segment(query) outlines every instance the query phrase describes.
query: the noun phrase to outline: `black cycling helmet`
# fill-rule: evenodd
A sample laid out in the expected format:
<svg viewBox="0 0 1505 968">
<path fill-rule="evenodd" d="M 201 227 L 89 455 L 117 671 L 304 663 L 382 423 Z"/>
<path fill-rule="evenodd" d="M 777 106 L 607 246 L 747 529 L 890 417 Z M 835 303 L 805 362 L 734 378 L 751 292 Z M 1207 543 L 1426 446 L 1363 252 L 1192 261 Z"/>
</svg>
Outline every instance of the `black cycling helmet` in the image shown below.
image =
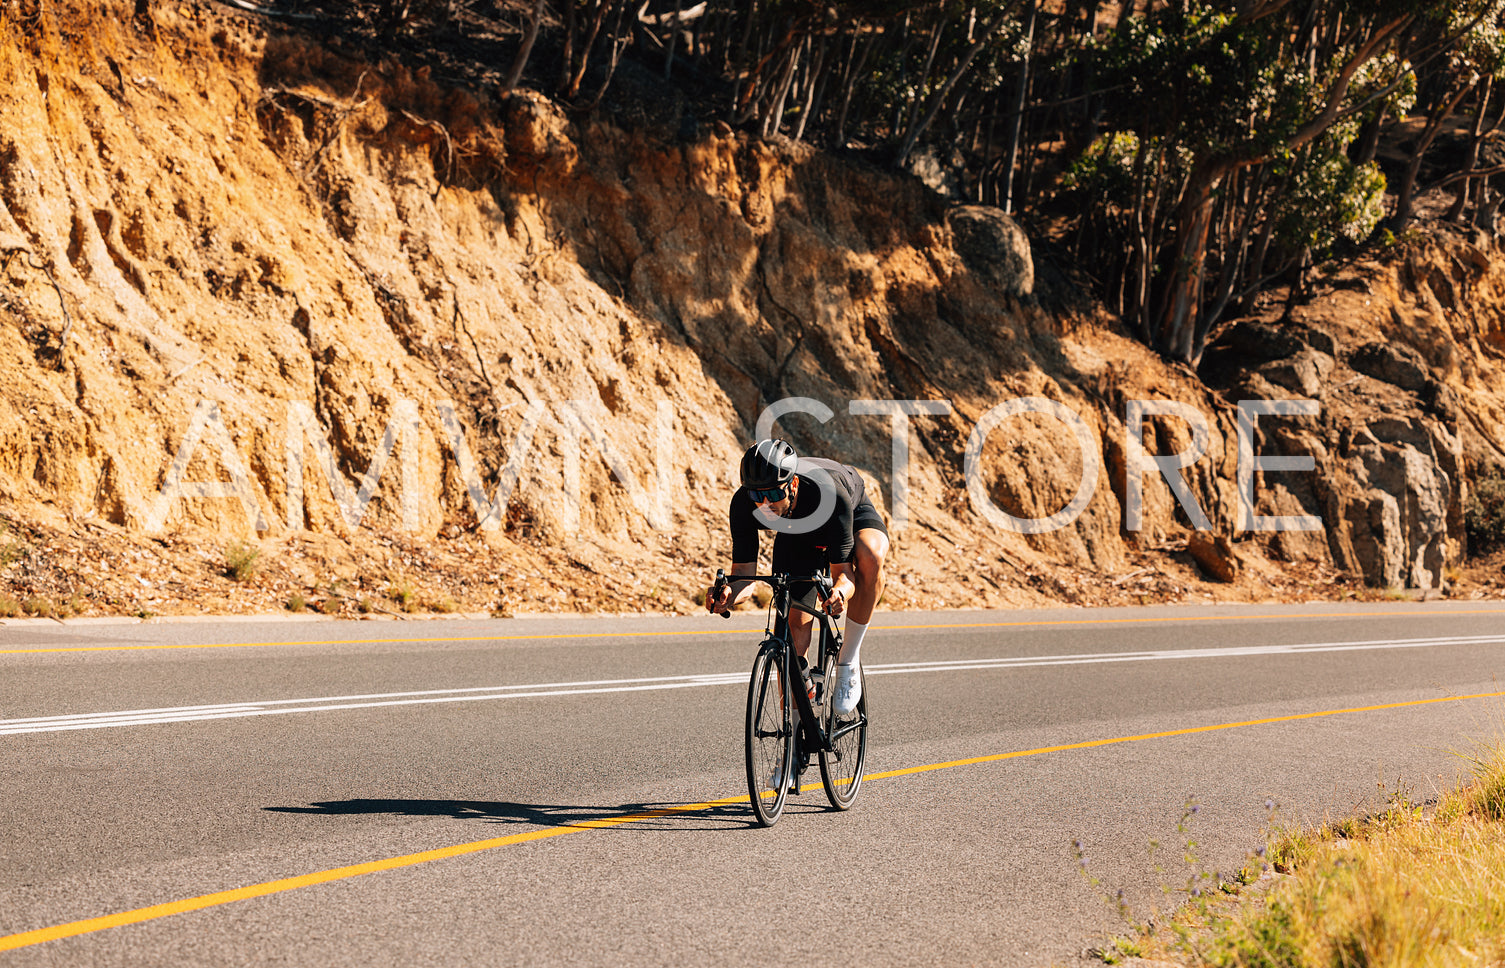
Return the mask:
<svg viewBox="0 0 1505 968">
<path fill-rule="evenodd" d="M 785 441 L 778 439 L 763 439 L 747 450 L 741 460 L 740 477 L 742 486 L 750 490 L 765 490 L 785 487 L 794 475 L 798 458 L 792 446 Z"/>
</svg>

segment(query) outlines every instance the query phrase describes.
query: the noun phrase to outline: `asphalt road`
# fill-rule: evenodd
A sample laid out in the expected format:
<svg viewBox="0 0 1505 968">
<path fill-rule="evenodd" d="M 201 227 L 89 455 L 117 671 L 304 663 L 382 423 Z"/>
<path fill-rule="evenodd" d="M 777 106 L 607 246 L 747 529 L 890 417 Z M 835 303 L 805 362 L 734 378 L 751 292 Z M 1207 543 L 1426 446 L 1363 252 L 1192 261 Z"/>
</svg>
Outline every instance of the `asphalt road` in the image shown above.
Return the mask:
<svg viewBox="0 0 1505 968">
<path fill-rule="evenodd" d="M 740 747 L 746 672 L 762 628 L 762 616 L 359 623 L 206 623 L 0 627 L 0 965 L 667 965 L 672 964 L 1069 965 L 1123 925 L 1103 895 L 1121 889 L 1136 917 L 1173 905 L 1195 871 L 1234 870 L 1271 822 L 1291 824 L 1378 806 L 1398 788 L 1419 800 L 1454 782 L 1466 765 L 1455 753 L 1502 729 L 1505 606 L 1435 604 L 880 614 L 864 650 L 873 720 L 867 782 L 852 812 L 829 811 L 815 774 L 774 829 L 755 828 L 746 803 Z M 1195 866 L 1180 861 L 1194 839 Z"/>
</svg>

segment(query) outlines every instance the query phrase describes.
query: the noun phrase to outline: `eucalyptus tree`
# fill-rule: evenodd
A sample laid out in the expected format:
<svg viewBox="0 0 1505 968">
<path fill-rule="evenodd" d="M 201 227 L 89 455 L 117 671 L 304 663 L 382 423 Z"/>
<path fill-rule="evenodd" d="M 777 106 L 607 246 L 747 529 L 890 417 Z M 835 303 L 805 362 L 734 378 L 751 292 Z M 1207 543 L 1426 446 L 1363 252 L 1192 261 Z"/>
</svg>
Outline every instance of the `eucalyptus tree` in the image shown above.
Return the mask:
<svg viewBox="0 0 1505 968">
<path fill-rule="evenodd" d="M 1074 246 L 1077 264 L 1096 274 L 1106 300 L 1155 350 L 1195 365 L 1215 324 L 1280 278 L 1290 278 L 1349 239 L 1355 245 L 1373 234 L 1393 196 L 1390 229 L 1405 223 L 1415 196 L 1440 186 L 1418 181 L 1436 131 L 1456 112 L 1468 112 L 1471 149 L 1440 187 L 1458 186 L 1453 218 L 1484 201 L 1485 178 L 1505 172 L 1505 158 L 1484 157 L 1488 136 L 1505 115 L 1496 79 L 1505 75 L 1500 0 L 508 0 L 490 5 L 518 40 L 501 89 L 521 83 L 536 41 L 548 53 L 531 75 L 579 110 L 600 104 L 623 57 L 634 57 L 678 86 L 694 122 L 710 112 L 756 136 L 783 135 L 822 146 L 871 148 L 899 166 L 930 145 L 962 168 L 958 181 L 971 198 L 1015 211 L 1036 236 L 1052 234 Z M 1414 108 L 1427 116 L 1407 167 L 1388 185 L 1376 159 L 1382 136 Z M 455 0 L 325 0 L 377 10 L 377 22 L 414 24 Z M 484 5 L 461 4 L 473 20 Z"/>
<path fill-rule="evenodd" d="M 1505 77 L 1505 0 L 1493 0 L 1478 17 L 1475 11 L 1459 9 L 1447 21 L 1434 24 L 1434 30 L 1443 32 L 1444 57 L 1433 58 L 1430 74 L 1432 96 L 1425 105 L 1427 121 L 1412 150 L 1412 157 L 1401 185 L 1392 224 L 1395 229 L 1403 228 L 1410 217 L 1413 198 L 1433 188 L 1459 187 L 1445 218 L 1456 220 L 1463 216 L 1471 200 L 1479 210 L 1489 205 L 1485 190 L 1491 176 L 1505 172 L 1497 157 L 1492 164 L 1481 164 L 1485 142 L 1500 127 L 1505 114 L 1495 103 L 1496 84 Z M 1433 185 L 1416 185 L 1423 156 L 1445 124 L 1465 108 L 1472 115 L 1467 143 L 1457 168 L 1443 175 Z"/>
<path fill-rule="evenodd" d="M 1211 328 L 1231 302 L 1262 287 L 1274 273 L 1331 244 L 1339 234 L 1362 240 L 1380 219 L 1384 182 L 1374 162 L 1355 164 L 1348 154 L 1366 119 L 1406 93 L 1412 67 L 1397 56 L 1398 42 L 1419 22 L 1452 12 L 1457 0 L 1189 0 L 1132 17 L 1100 45 L 1096 55 L 1108 130 L 1075 169 L 1071 185 L 1083 190 L 1095 224 L 1111 229 L 1106 236 L 1086 237 L 1091 245 L 1123 244 L 1126 249 L 1115 279 L 1117 304 L 1147 342 L 1169 358 L 1196 364 Z"/>
</svg>

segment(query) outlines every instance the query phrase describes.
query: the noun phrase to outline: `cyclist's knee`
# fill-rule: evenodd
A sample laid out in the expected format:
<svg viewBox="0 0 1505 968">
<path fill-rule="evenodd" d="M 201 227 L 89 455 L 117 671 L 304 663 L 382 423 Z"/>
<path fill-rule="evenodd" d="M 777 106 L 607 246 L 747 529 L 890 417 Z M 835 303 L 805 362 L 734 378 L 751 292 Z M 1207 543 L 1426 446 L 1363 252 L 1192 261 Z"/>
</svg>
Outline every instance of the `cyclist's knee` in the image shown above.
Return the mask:
<svg viewBox="0 0 1505 968">
<path fill-rule="evenodd" d="M 881 584 L 884 563 L 889 546 L 888 536 L 878 529 L 866 529 L 859 533 L 854 549 L 853 562 L 861 581 Z"/>
</svg>

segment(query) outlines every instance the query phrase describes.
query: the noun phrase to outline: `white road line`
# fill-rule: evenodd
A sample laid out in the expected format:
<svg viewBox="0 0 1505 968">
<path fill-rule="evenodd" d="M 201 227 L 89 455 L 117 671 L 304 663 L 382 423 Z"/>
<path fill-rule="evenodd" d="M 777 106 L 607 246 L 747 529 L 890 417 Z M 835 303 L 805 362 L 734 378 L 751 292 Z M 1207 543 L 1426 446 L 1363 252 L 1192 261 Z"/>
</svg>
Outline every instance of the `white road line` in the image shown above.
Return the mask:
<svg viewBox="0 0 1505 968">
<path fill-rule="evenodd" d="M 0 720 L 0 736 L 341 710 L 397 706 L 645 691 L 746 684 L 745 671 L 696 675 L 510 685 L 226 703 Z M 866 673 L 873 675 L 1042 667 L 1064 665 L 1303 654 L 1310 653 L 1424 648 L 1505 643 L 1505 634 L 1491 635 L 1195 649 L 1009 657 L 865 665 Z"/>
<path fill-rule="evenodd" d="M 917 662 L 864 666 L 867 674 L 886 674 L 929 671 L 958 671 L 962 670 L 1205 658 L 1222 658 L 1327 652 L 1428 648 L 1448 645 L 1505 644 L 1505 635 L 1480 636 L 1456 636 L 1420 639 L 1377 640 L 1203 649 L 1152 651 Z"/>
</svg>

